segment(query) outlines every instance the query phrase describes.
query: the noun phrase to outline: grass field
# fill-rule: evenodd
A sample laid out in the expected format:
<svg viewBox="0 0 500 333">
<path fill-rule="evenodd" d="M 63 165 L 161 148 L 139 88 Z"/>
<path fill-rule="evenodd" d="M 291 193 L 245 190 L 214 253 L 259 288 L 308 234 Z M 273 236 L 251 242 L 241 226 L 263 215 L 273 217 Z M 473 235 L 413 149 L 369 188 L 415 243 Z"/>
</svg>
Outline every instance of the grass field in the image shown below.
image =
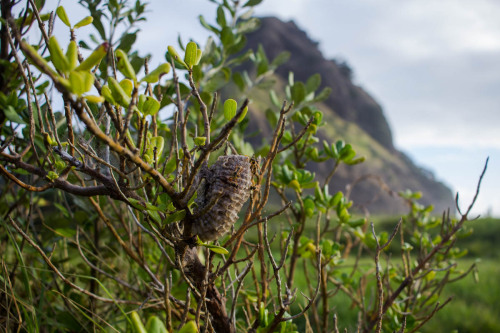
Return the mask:
<svg viewBox="0 0 500 333">
<path fill-rule="evenodd" d="M 476 283 L 471 275 L 448 286 L 444 292 L 443 299 L 449 296 L 455 297 L 452 301 L 432 318 L 422 330 L 422 332 L 452 332 L 454 329 L 461 333 L 484 332 L 500 332 L 500 286 L 499 282 L 500 272 L 500 267 L 497 260 L 493 259 L 486 259 L 478 262 L 479 274 L 479 281 Z M 460 260 L 459 264 L 468 267 L 475 261 L 468 258 Z"/>
<path fill-rule="evenodd" d="M 479 273 L 477 283 L 472 273 L 461 280 L 448 284 L 440 298 L 440 302 L 444 302 L 448 297 L 452 296 L 453 300 L 441 310 L 423 327 L 418 331 L 423 333 L 440 332 L 479 333 L 500 332 L 500 266 L 498 262 L 500 258 L 500 219 L 484 218 L 468 222 L 470 227 L 474 228 L 472 235 L 459 241 L 460 248 L 468 248 L 468 255 L 458 260 L 459 270 L 466 271 L 472 264 L 476 263 Z M 346 327 L 349 332 L 356 332 L 357 309 L 352 309 L 350 299 L 340 292 L 332 299 L 331 303 L 334 307 L 331 313 L 336 313 L 339 319 L 339 328 L 342 332 Z M 296 281 L 298 289 L 307 290 L 308 286 L 306 281 L 298 273 Z M 378 228 L 391 230 L 395 221 L 379 221 Z M 361 265 L 369 266 L 374 261 L 369 256 L 362 259 Z"/>
</svg>

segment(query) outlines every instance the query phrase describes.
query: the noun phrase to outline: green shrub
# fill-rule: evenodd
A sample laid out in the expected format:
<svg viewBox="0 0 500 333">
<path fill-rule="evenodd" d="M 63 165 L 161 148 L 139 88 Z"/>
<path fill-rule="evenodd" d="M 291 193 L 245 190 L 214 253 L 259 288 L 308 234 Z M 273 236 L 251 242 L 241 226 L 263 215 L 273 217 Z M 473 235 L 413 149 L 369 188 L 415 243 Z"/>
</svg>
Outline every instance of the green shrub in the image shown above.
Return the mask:
<svg viewBox="0 0 500 333">
<path fill-rule="evenodd" d="M 454 244 L 465 232 L 469 209 L 456 220 L 445 214 L 441 220 L 430 215 L 432 208 L 418 205 L 418 193 L 401 193 L 411 211 L 389 232 L 377 232 L 365 217 L 355 218 L 351 211 L 352 202 L 343 192 L 329 192 L 330 179 L 339 168 L 352 167 L 364 161 L 349 143 L 320 141 L 318 134 L 324 116 L 316 104 L 326 98 L 331 90 L 317 91 L 321 77 L 313 74 L 306 82 L 295 81 L 292 72 L 283 93 L 274 89 L 273 71 L 289 57 L 285 52 L 270 61 L 263 48 L 242 53 L 246 33 L 258 28 L 258 19 L 251 16 L 251 9 L 261 0 L 217 2 L 217 19 L 213 24 L 200 17 L 201 24 L 213 34 L 203 45 L 193 41 L 165 47 L 165 62 L 152 69 L 134 48 L 139 22 L 145 19 L 145 2 L 80 0 L 89 13 L 74 25 L 60 6 L 53 16 L 43 6 L 43 1 L 29 1 L 26 9 L 18 3 L 2 0 L 0 108 L 1 238 L 2 325 L 8 330 L 44 331 L 229 332 L 260 332 L 329 331 L 338 327 L 336 314 L 359 318 L 354 325 L 360 331 L 415 331 L 441 308 L 440 294 L 446 284 L 464 276 L 457 268 L 455 260 L 463 254 Z M 245 130 L 253 118 L 264 113 L 271 130 L 267 142 L 258 148 L 245 141 Z M 323 184 L 306 167 L 311 161 L 332 166 Z M 61 41 L 50 35 L 53 19 L 61 21 L 69 31 L 70 40 Z M 78 29 L 91 24 L 98 33 L 90 36 L 95 46 L 77 40 Z M 269 93 L 269 108 L 260 110 L 250 97 Z M 401 242 L 395 251 L 401 259 L 390 258 L 388 247 L 397 235 Z M 243 62 L 253 63 L 254 72 L 236 70 Z M 271 190 L 281 199 L 281 204 L 268 205 Z M 359 261 L 366 254 L 374 259 Z"/>
</svg>

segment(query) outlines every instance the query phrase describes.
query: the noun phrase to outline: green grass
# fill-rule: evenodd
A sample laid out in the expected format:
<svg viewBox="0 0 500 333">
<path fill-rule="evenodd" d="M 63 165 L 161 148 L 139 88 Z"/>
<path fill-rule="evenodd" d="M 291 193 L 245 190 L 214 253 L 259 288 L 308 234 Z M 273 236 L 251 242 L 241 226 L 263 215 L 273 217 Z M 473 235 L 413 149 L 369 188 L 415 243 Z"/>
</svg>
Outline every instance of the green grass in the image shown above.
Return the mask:
<svg viewBox="0 0 500 333">
<path fill-rule="evenodd" d="M 453 300 L 439 312 L 423 327 L 422 332 L 450 332 L 456 329 L 459 333 L 488 332 L 500 332 L 500 296 L 500 285 L 497 280 L 500 275 L 500 267 L 495 259 L 487 259 L 478 263 L 479 273 L 479 281 L 477 284 L 471 275 L 446 287 L 442 300 L 449 296 L 454 296 Z M 466 267 L 472 264 L 474 260 L 468 259 L 463 259 L 458 262 Z"/>
</svg>

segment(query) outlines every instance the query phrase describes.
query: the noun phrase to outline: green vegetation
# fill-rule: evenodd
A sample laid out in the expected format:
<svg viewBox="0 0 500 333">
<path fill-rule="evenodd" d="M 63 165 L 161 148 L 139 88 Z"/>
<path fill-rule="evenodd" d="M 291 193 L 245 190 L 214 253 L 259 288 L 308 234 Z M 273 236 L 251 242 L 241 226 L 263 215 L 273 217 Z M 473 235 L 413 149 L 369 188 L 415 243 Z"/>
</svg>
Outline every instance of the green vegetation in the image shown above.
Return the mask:
<svg viewBox="0 0 500 333">
<path fill-rule="evenodd" d="M 437 332 L 445 328 L 451 332 L 455 329 L 459 332 L 496 332 L 500 331 L 500 321 L 498 315 L 498 310 L 500 307 L 500 301 L 497 296 L 500 292 L 500 287 L 498 283 L 498 276 L 500 276 L 500 269 L 496 259 L 485 259 L 477 263 L 479 273 L 479 277 L 477 281 L 474 280 L 473 276 L 469 276 L 448 286 L 443 295 L 445 297 L 452 296 L 453 300 L 432 318 L 429 322 L 422 330 L 422 332 Z M 467 259 L 461 259 L 458 264 L 464 267 L 472 265 L 475 261 Z"/>
<path fill-rule="evenodd" d="M 30 0 L 25 10 L 12 1 L 2 0 L 0 108 L 0 250 L 3 254 L 0 263 L 0 324 L 5 331 L 136 332 L 144 333 L 243 332 L 330 332 L 345 327 L 363 332 L 415 332 L 434 315 L 446 286 L 475 272 L 475 266 L 465 271 L 456 264 L 466 254 L 460 240 L 470 234 L 469 208 L 457 218 L 447 215 L 434 217 L 432 207 L 419 204 L 421 193 L 406 191 L 398 194 L 409 208 L 399 223 L 373 225 L 366 216 L 355 216 L 348 193 L 330 190 L 329 183 L 339 169 L 355 167 L 365 161 L 353 145 L 341 139 L 320 141 L 318 130 L 326 124 L 319 103 L 327 98 L 330 88 L 320 89 L 321 77 L 315 74 L 302 83 L 291 72 L 283 88 L 286 101 L 280 101 L 271 78 L 276 68 L 288 59 L 286 53 L 269 60 L 263 47 L 241 53 L 246 41 L 245 34 L 259 27 L 251 9 L 262 0 L 216 2 L 216 23 L 199 22 L 213 34 L 204 45 L 178 40 L 178 46 L 165 45 L 165 62 L 152 69 L 133 47 L 147 5 L 138 1 L 80 0 L 89 13 L 73 25 L 62 6 L 53 14 L 46 12 L 43 1 Z M 263 113 L 271 130 L 264 144 L 252 146 L 245 138 L 245 130 L 252 120 L 249 109 L 258 105 L 249 98 L 254 90 L 266 91 L 272 106 L 254 111 Z M 53 19 L 61 20 L 69 31 L 69 40 L 63 42 L 50 35 Z M 326 165 L 328 172 L 322 180 L 306 166 L 311 162 Z M 77 33 L 90 24 L 96 32 L 77 42 Z M 272 190 L 282 200 L 277 206 L 267 205 Z M 246 60 L 254 65 L 254 72 L 236 70 Z M 28 31 L 36 37 L 26 40 Z"/>
</svg>

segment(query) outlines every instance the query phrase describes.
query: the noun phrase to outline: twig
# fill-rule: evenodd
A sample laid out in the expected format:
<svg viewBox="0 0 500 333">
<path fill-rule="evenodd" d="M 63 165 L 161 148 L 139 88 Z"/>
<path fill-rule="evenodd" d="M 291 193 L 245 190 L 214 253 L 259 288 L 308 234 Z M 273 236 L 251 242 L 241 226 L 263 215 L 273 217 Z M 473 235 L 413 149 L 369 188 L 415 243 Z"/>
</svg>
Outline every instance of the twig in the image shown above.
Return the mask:
<svg viewBox="0 0 500 333">
<path fill-rule="evenodd" d="M 409 332 L 409 333 L 413 333 L 416 332 L 427 322 L 440 310 L 452 300 L 452 297 L 449 297 L 441 306 L 439 302 L 438 302 L 432 312 L 428 315 L 427 315 L 423 321 Z"/>
<path fill-rule="evenodd" d="M 66 284 L 72 288 L 86 295 L 94 298 L 97 300 L 107 303 L 114 303 L 137 304 L 141 303 L 127 300 L 111 299 L 102 297 L 89 292 L 89 291 L 76 285 L 66 278 L 57 268 L 50 259 L 40 247 L 16 224 L 9 215 L 8 219 L 11 224 L 22 237 L 40 254 L 42 258 L 53 272 Z"/>
<path fill-rule="evenodd" d="M 378 312 L 376 316 L 376 323 L 377 323 L 375 332 L 380 333 L 382 328 L 383 310 L 383 300 L 384 296 L 383 291 L 383 287 L 380 274 L 380 269 L 379 256 L 382 250 L 384 250 L 392 241 L 396 235 L 399 228 L 402 222 L 402 218 L 400 220 L 394 229 L 391 235 L 388 240 L 385 244 L 381 246 L 375 232 L 373 221 L 370 225 L 372 233 L 377 245 L 375 257 L 376 272 L 377 286 L 377 291 L 378 307 L 377 305 Z"/>
</svg>

